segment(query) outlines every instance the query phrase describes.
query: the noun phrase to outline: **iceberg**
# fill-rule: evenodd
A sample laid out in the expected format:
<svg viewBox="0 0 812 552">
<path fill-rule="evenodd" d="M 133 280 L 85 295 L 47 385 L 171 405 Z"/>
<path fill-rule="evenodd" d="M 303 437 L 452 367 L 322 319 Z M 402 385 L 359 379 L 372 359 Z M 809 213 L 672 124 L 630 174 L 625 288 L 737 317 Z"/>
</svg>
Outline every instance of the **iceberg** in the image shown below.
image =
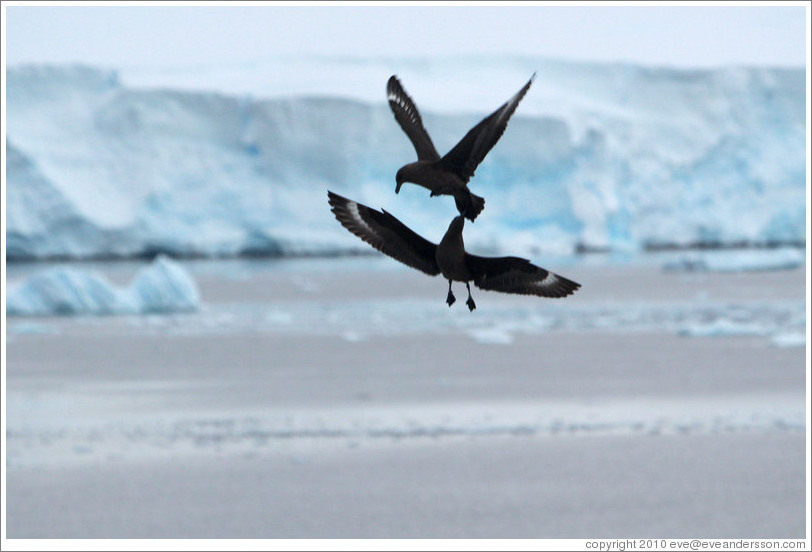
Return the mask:
<svg viewBox="0 0 812 552">
<path fill-rule="evenodd" d="M 114 285 L 98 272 L 67 267 L 55 267 L 35 274 L 16 286 L 9 285 L 6 306 L 7 316 L 99 315 L 136 314 L 185 312 L 197 310 L 200 303 L 200 295 L 196 284 L 189 274 L 176 262 L 164 256 L 159 256 L 149 265 L 139 270 L 129 285 L 121 288 Z"/>
<path fill-rule="evenodd" d="M 415 59 L 290 58 L 227 71 L 216 67 L 161 73 L 76 66 L 14 66 L 7 68 L 7 260 L 151 257 L 161 252 L 177 257 L 255 255 L 306 255 L 370 251 L 336 224 L 327 205 L 327 189 L 377 208 L 385 208 L 429 240 L 438 241 L 455 212 L 453 203 L 432 197 L 417 187 L 394 194 L 395 170 L 415 155 L 386 105 L 385 82 L 395 72 L 420 106 L 438 150 L 443 152 L 536 70 L 538 76 L 503 136 L 479 168 L 469 187 L 488 201 L 480 222 L 466 229 L 466 242 L 474 252 L 536 255 L 595 250 L 632 252 L 649 249 L 805 244 L 806 186 L 805 69 L 740 66 L 693 70 L 498 56 L 481 58 Z"/>
</svg>

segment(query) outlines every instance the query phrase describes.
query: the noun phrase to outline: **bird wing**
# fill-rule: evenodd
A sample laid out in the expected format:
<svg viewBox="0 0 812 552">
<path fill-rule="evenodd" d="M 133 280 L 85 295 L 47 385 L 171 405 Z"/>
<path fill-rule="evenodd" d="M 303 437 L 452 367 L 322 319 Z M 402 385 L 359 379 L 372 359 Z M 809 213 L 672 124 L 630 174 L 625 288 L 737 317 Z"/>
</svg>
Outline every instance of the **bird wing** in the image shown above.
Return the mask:
<svg viewBox="0 0 812 552">
<path fill-rule="evenodd" d="M 435 258 L 436 245 L 423 238 L 386 211 L 381 212 L 328 191 L 329 203 L 336 218 L 344 227 L 379 251 L 411 267 L 433 276 L 441 273 Z"/>
<path fill-rule="evenodd" d="M 440 156 L 423 125 L 420 114 L 412 99 L 405 91 L 396 76 L 392 75 L 389 80 L 387 86 L 387 95 L 390 107 L 397 121 L 414 146 L 419 161 L 439 161 Z"/>
<path fill-rule="evenodd" d="M 535 72 L 528 82 L 508 101 L 474 127 L 441 159 L 440 164 L 444 169 L 454 172 L 466 183 L 473 175 L 476 169 L 488 153 L 502 136 L 512 115 L 520 102 L 527 92 L 535 77 Z"/>
<path fill-rule="evenodd" d="M 580 284 L 532 264 L 529 260 L 517 257 L 482 257 L 466 253 L 466 261 L 475 285 L 482 289 L 518 294 L 533 295 L 552 298 L 566 297 L 580 288 Z"/>
</svg>

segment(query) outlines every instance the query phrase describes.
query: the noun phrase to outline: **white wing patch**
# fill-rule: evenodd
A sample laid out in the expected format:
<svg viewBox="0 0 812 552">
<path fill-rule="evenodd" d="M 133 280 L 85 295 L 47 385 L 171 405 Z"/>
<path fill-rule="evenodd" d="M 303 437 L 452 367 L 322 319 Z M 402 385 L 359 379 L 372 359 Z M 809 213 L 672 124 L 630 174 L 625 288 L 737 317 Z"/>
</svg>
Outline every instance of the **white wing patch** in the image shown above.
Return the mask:
<svg viewBox="0 0 812 552">
<path fill-rule="evenodd" d="M 371 236 L 374 236 L 380 238 L 375 228 L 369 225 L 359 212 L 358 203 L 352 201 L 348 201 L 347 204 L 349 214 L 359 227 L 363 228 L 364 231 Z"/>
<path fill-rule="evenodd" d="M 408 116 L 410 123 L 415 124 L 418 122 L 418 117 L 414 110 L 406 99 L 397 93 L 398 92 L 393 91 L 388 94 L 388 100 L 393 102 L 397 104 L 397 105 L 404 114 Z"/>
<path fill-rule="evenodd" d="M 553 273 L 548 271 L 548 274 L 542 280 L 538 280 L 532 283 L 537 287 L 542 288 L 549 287 L 555 285 L 559 280 L 557 276 Z"/>
</svg>

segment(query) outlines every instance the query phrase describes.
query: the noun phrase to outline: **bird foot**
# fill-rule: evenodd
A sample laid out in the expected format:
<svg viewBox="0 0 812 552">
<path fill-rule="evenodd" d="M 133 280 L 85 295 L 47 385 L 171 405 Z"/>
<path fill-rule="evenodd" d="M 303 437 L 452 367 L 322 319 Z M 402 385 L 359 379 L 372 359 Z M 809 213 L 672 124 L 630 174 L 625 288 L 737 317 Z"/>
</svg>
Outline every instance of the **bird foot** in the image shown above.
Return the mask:
<svg viewBox="0 0 812 552">
<path fill-rule="evenodd" d="M 466 304 L 471 312 L 473 312 L 476 308 L 475 302 L 474 302 L 473 298 L 469 296 L 466 302 Z"/>
<path fill-rule="evenodd" d="M 456 300 L 456 299 L 452 292 L 449 289 L 449 291 L 446 302 L 447 303 L 450 308 Z"/>
</svg>

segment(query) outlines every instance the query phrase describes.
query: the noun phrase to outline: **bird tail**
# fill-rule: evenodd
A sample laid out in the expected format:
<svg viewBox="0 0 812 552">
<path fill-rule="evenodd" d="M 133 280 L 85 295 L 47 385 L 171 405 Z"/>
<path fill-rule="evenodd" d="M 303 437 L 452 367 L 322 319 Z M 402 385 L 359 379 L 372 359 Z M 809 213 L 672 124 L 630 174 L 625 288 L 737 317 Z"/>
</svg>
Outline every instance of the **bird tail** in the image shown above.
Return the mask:
<svg viewBox="0 0 812 552">
<path fill-rule="evenodd" d="M 457 205 L 457 210 L 469 220 L 473 222 L 475 218 L 480 214 L 485 207 L 485 198 L 483 198 L 466 190 L 463 190 L 468 193 L 462 194 L 454 194 L 454 199 Z"/>
<path fill-rule="evenodd" d="M 468 196 L 463 198 L 463 205 L 458 204 L 458 210 L 467 218 L 473 222 L 482 211 L 484 208 L 485 202 L 484 198 L 469 192 Z"/>
</svg>

